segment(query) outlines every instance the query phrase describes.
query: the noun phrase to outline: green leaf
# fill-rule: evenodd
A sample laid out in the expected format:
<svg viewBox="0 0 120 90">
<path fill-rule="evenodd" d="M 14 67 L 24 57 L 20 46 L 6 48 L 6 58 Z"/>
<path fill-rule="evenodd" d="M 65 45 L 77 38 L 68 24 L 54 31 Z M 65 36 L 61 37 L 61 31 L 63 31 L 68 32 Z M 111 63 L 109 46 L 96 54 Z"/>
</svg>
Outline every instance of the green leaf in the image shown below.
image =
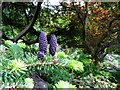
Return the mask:
<svg viewBox="0 0 120 90">
<path fill-rule="evenodd" d="M 74 70 L 77 71 L 83 72 L 84 70 L 84 68 L 82 67 L 84 67 L 82 62 L 77 61 L 73 60 L 72 60 L 68 62 L 68 67 L 69 67 Z"/>
</svg>

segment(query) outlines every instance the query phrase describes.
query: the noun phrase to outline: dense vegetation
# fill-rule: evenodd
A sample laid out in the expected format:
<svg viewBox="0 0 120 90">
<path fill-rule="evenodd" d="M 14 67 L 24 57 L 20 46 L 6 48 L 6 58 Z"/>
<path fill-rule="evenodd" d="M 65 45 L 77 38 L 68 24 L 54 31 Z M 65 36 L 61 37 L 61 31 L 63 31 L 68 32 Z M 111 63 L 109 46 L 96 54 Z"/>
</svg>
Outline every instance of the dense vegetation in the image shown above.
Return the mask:
<svg viewBox="0 0 120 90">
<path fill-rule="evenodd" d="M 3 2 L 1 7 L 2 9 L 2 22 L 1 27 L 2 31 L 0 31 L 0 69 L 1 67 L 0 74 L 1 74 L 0 81 L 1 88 L 49 88 L 57 88 L 55 89 L 64 88 L 68 88 L 72 89 L 79 88 L 119 88 L 120 78 L 119 80 L 120 68 L 120 8 L 120 2 L 84 2 L 82 5 L 81 2 L 73 2 L 69 3 L 61 1 L 59 5 L 51 5 L 48 1 L 47 3 L 41 2 L 36 3 L 30 2 L 16 2 Z"/>
</svg>

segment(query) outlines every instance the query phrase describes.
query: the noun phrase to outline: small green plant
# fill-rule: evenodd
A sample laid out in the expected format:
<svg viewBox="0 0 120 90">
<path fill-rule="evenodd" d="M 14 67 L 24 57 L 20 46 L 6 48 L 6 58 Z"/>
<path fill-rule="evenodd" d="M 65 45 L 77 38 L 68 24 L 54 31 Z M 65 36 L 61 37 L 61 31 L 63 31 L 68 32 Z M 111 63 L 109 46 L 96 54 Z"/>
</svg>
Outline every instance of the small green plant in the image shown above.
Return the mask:
<svg viewBox="0 0 120 90">
<path fill-rule="evenodd" d="M 23 49 L 27 48 L 26 47 L 25 43 L 20 42 L 16 44 L 21 47 Z"/>
<path fill-rule="evenodd" d="M 76 90 L 76 86 L 71 84 L 70 83 L 66 81 L 61 80 L 57 83 L 56 83 L 54 88 L 56 88 L 56 90 L 58 90 L 61 89 L 59 90 L 67 88 L 69 90 Z"/>
<path fill-rule="evenodd" d="M 19 59 L 23 58 L 24 52 L 23 54 L 23 49 L 18 45 L 15 43 L 10 44 L 8 47 L 8 51 L 7 49 L 8 56 L 7 57 L 11 58 L 9 59 L 13 59 L 18 58 L 16 59 L 20 58 Z"/>
<path fill-rule="evenodd" d="M 83 72 L 84 70 L 83 66 L 84 68 L 84 66 L 82 62 L 77 61 L 73 60 L 69 60 L 68 63 L 68 67 L 69 67 L 74 70 L 77 71 Z"/>
<path fill-rule="evenodd" d="M 24 62 L 23 62 L 19 60 L 15 60 L 17 59 L 14 60 L 13 59 L 9 65 L 10 69 L 11 68 L 10 74 L 12 72 L 17 72 L 15 73 L 19 72 L 24 73 L 24 71 L 28 70 L 25 68 L 25 66 Z"/>
<path fill-rule="evenodd" d="M 57 52 L 56 55 L 57 58 L 61 59 L 65 59 L 66 57 L 65 53 L 63 52 Z"/>
<path fill-rule="evenodd" d="M 4 45 L 8 47 L 13 44 L 13 42 L 9 40 L 6 40 L 4 44 L 6 44 Z"/>
<path fill-rule="evenodd" d="M 34 82 L 32 78 L 26 78 L 25 81 L 25 88 L 33 88 L 34 86 Z"/>
</svg>

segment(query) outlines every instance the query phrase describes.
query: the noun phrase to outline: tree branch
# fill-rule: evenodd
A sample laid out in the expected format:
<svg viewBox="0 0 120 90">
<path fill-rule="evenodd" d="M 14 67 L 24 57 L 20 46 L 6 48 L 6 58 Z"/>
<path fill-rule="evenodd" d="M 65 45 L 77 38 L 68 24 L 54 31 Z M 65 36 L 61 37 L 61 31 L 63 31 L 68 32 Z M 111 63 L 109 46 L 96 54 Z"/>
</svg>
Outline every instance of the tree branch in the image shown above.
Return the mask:
<svg viewBox="0 0 120 90">
<path fill-rule="evenodd" d="M 105 29 L 107 29 L 109 30 L 105 32 L 97 44 L 95 50 L 94 49 L 94 54 L 97 54 L 99 51 L 99 47 L 100 49 L 101 44 L 105 38 L 110 36 L 112 34 L 116 32 L 116 30 L 112 31 L 111 32 L 111 27 L 112 23 L 116 20 L 120 20 L 120 18 L 114 18 L 114 19 L 110 21 L 109 26 L 109 27 Z"/>
<path fill-rule="evenodd" d="M 105 32 L 100 39 L 97 44 L 95 48 L 92 53 L 92 56 L 95 60 L 96 58 L 95 64 L 97 65 L 98 64 L 98 60 L 102 60 L 106 55 L 108 52 L 107 52 L 104 54 L 103 55 L 100 59 L 97 55 L 101 52 L 99 51 L 104 50 L 104 48 L 107 48 L 111 45 L 109 44 L 105 46 L 101 49 L 102 44 L 101 46 L 102 42 L 104 42 L 104 39 L 108 37 L 111 37 L 109 36 L 117 31 L 115 30 L 112 31 L 111 24 L 112 26 L 112 24 L 115 20 L 119 20 L 119 18 L 113 18 L 115 19 L 111 20 L 108 27 L 104 27 L 109 30 Z M 111 43 L 114 41 L 110 42 Z M 104 53 L 104 52 L 103 51 L 103 53 Z"/>
<path fill-rule="evenodd" d="M 16 42 L 29 31 L 33 26 L 39 15 L 40 7 L 42 3 L 43 2 L 38 2 L 38 4 L 36 8 L 36 10 L 34 16 L 31 21 L 30 24 L 25 27 L 25 29 L 20 32 L 16 38 L 15 36 L 14 42 Z"/>
<path fill-rule="evenodd" d="M 85 2 L 85 11 L 84 20 L 86 23 L 86 19 L 88 14 L 88 2 Z"/>
<path fill-rule="evenodd" d="M 114 18 L 111 22 L 110 20 L 109 27 L 111 28 L 113 22 L 117 20 L 120 20 L 120 15 L 118 18 Z"/>
<path fill-rule="evenodd" d="M 83 26 L 84 24 L 82 17 L 83 19 L 82 14 L 82 13 L 79 12 L 81 11 L 78 11 L 74 4 L 74 3 L 73 1 L 73 6 L 76 12 L 78 17 L 82 24 Z M 80 15 L 81 15 L 81 16 L 80 17 Z"/>
</svg>

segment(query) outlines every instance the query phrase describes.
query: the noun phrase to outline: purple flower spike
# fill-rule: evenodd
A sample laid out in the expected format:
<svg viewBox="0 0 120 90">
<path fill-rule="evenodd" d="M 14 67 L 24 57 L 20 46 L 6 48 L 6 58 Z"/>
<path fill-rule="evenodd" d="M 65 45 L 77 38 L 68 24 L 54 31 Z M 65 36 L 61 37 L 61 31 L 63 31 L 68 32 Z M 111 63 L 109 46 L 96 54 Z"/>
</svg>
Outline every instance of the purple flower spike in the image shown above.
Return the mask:
<svg viewBox="0 0 120 90">
<path fill-rule="evenodd" d="M 41 52 L 44 52 L 45 55 L 47 52 L 47 46 L 48 42 L 47 41 L 47 37 L 45 33 L 43 32 L 41 32 L 39 38 L 39 47 Z"/>
<path fill-rule="evenodd" d="M 44 52 L 40 52 L 40 50 L 37 55 L 38 57 L 39 58 L 41 59 L 39 60 L 43 60 L 44 56 Z"/>
<path fill-rule="evenodd" d="M 53 57 L 54 56 L 56 52 L 57 46 L 57 40 L 55 35 L 52 35 L 50 41 L 50 49 L 49 47 L 50 53 Z"/>
</svg>

